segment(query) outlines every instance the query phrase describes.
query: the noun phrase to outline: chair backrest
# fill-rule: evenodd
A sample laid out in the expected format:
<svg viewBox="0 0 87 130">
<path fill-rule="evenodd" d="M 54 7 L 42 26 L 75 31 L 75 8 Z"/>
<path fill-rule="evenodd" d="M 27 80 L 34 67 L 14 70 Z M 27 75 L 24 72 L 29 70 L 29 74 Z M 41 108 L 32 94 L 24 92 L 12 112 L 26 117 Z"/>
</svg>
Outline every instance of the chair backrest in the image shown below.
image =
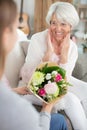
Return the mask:
<svg viewBox="0 0 87 130">
<path fill-rule="evenodd" d="M 23 65 L 25 61 L 26 53 L 27 55 L 27 50 L 29 43 L 28 39 L 27 41 L 25 41 L 17 43 L 15 47 L 8 56 L 6 62 L 5 70 L 5 74 L 11 86 L 12 87 L 16 87 L 18 83 L 19 79 L 20 70 Z"/>
</svg>

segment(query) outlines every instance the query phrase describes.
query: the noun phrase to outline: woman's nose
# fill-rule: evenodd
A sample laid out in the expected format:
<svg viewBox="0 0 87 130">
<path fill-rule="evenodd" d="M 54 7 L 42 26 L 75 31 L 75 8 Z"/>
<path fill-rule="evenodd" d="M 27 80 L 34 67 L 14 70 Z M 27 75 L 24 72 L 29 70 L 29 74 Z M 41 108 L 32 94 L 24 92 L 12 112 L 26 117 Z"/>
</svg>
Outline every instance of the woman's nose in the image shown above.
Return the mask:
<svg viewBox="0 0 87 130">
<path fill-rule="evenodd" d="M 62 25 L 58 24 L 57 23 L 56 28 L 59 32 L 61 30 L 61 26 Z"/>
</svg>

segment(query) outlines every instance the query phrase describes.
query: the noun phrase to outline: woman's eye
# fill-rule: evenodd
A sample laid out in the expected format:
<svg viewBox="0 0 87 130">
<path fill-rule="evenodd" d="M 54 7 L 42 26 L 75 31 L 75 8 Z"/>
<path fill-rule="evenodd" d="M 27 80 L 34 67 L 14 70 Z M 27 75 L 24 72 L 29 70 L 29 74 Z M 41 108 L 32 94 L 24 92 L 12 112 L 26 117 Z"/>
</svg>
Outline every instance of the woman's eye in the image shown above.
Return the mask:
<svg viewBox="0 0 87 130">
<path fill-rule="evenodd" d="M 66 26 L 68 24 L 64 23 L 61 23 L 62 26 Z"/>
<path fill-rule="evenodd" d="M 50 21 L 50 25 L 56 26 L 59 25 L 63 27 L 67 26 L 67 23 L 63 23 L 54 21 Z"/>
<path fill-rule="evenodd" d="M 56 22 L 54 21 L 50 21 L 51 26 L 52 25 L 56 25 Z"/>
</svg>

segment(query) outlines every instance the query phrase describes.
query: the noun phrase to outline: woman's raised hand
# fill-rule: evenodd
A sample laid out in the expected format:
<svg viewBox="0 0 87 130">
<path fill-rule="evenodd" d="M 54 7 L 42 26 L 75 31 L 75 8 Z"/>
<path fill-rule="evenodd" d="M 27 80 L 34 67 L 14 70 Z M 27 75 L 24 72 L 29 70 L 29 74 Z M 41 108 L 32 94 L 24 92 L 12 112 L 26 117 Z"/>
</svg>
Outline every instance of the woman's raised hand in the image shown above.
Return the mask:
<svg viewBox="0 0 87 130">
<path fill-rule="evenodd" d="M 63 64 L 67 62 L 68 56 L 69 47 L 70 43 L 69 45 L 70 41 L 70 33 L 68 33 L 64 39 L 61 45 L 61 49 L 59 50 L 61 50 L 60 55 L 60 63 L 64 63 Z"/>
<path fill-rule="evenodd" d="M 47 49 L 45 53 L 45 56 L 43 57 L 43 61 L 49 61 L 50 58 L 54 52 L 54 48 L 53 48 L 51 35 L 50 30 L 48 30 L 47 39 Z"/>
<path fill-rule="evenodd" d="M 54 52 L 54 49 L 52 43 L 52 36 L 50 28 L 48 31 L 47 38 L 47 50 L 52 53 Z"/>
</svg>

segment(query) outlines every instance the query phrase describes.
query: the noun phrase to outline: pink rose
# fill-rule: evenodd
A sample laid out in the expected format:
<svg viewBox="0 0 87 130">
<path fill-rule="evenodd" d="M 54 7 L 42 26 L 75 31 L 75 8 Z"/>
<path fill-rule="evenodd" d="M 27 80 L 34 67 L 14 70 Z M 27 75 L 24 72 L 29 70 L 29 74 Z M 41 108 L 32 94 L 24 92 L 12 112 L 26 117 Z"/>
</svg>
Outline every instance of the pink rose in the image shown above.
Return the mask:
<svg viewBox="0 0 87 130">
<path fill-rule="evenodd" d="M 55 82 L 58 82 L 62 80 L 62 76 L 59 74 L 58 73 L 55 77 Z"/>
<path fill-rule="evenodd" d="M 54 94 L 58 91 L 58 87 L 54 81 L 53 83 L 49 83 L 44 86 L 44 88 L 47 94 Z"/>
<path fill-rule="evenodd" d="M 45 92 L 44 88 L 42 88 L 38 90 L 39 97 L 40 96 L 45 96 L 46 92 Z"/>
</svg>

